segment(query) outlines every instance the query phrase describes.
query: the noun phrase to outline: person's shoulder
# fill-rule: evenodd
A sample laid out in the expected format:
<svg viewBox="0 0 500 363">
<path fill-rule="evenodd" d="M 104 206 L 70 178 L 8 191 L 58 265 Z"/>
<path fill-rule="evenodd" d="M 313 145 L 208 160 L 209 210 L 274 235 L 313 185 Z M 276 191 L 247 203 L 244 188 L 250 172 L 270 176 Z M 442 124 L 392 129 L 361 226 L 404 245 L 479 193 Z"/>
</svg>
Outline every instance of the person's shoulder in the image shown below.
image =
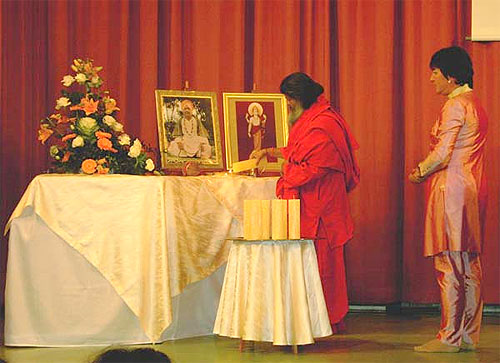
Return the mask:
<svg viewBox="0 0 500 363">
<path fill-rule="evenodd" d="M 466 107 L 469 102 L 470 104 L 470 95 L 464 94 L 462 94 L 446 100 L 445 104 L 443 106 L 443 112 L 448 112 L 452 110 L 460 111 L 461 110 L 463 111 Z"/>
<path fill-rule="evenodd" d="M 327 109 L 320 113 L 311 123 L 313 128 L 321 129 L 327 132 L 330 132 L 343 129 L 337 120 L 340 116 L 331 109 Z"/>
<path fill-rule="evenodd" d="M 441 119 L 443 123 L 449 120 L 460 120 L 461 123 L 465 122 L 465 118 L 470 105 L 470 99 L 467 97 L 462 97 L 465 95 L 459 95 L 447 100 L 443 106 L 441 113 Z"/>
</svg>

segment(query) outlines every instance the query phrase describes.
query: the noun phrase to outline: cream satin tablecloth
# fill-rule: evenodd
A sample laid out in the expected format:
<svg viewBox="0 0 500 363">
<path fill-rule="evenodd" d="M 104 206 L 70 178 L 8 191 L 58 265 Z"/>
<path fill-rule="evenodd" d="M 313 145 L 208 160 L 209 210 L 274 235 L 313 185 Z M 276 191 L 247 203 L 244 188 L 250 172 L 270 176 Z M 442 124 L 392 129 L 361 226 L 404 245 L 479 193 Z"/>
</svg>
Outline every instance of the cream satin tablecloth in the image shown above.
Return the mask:
<svg viewBox="0 0 500 363">
<path fill-rule="evenodd" d="M 278 345 L 300 345 L 314 343 L 314 338 L 328 336 L 332 333 L 319 275 L 315 247 L 311 240 L 299 241 L 234 241 L 230 251 L 214 329 L 214 334 L 253 341 L 266 341 Z"/>
<path fill-rule="evenodd" d="M 31 182 L 7 224 L 6 231 L 17 218 L 34 215 L 46 224 L 49 229 L 80 254 L 105 278 L 138 319 L 145 334 L 151 342 L 159 341 L 162 333 L 172 322 L 172 298 L 180 294 L 187 286 L 209 277 L 226 262 L 230 244 L 226 239 L 229 235 L 242 235 L 242 205 L 244 199 L 273 199 L 276 178 L 257 178 L 238 176 L 164 177 L 152 177 L 120 175 L 92 176 L 76 175 L 39 175 Z M 8 262 L 6 296 L 6 344 L 8 339 L 7 333 L 8 319 L 16 319 L 15 315 L 9 314 L 9 306 L 15 305 L 16 296 L 9 295 L 9 285 L 13 286 L 12 263 L 22 264 L 22 260 L 18 258 Z M 29 241 L 29 231 L 17 231 L 24 234 Z"/>
</svg>

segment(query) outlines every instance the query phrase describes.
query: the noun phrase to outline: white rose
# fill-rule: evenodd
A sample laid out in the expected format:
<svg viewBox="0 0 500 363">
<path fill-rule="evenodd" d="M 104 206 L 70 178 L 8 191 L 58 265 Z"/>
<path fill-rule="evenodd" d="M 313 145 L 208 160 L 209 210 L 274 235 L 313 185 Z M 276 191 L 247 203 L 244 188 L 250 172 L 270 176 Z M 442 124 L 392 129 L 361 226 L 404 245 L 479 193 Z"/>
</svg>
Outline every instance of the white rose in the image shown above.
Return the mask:
<svg viewBox="0 0 500 363">
<path fill-rule="evenodd" d="M 125 134 L 120 134 L 122 135 L 118 136 L 118 141 L 120 145 L 130 145 L 130 143 L 131 139 L 130 139 L 129 135 Z"/>
<path fill-rule="evenodd" d="M 135 139 L 133 144 L 130 149 L 127 155 L 133 158 L 134 158 L 140 155 L 142 147 L 142 146 L 141 142 L 137 139 Z"/>
<path fill-rule="evenodd" d="M 96 131 L 97 127 L 97 123 L 95 119 L 90 117 L 82 117 L 78 122 L 78 127 L 84 134 L 89 135 Z"/>
<path fill-rule="evenodd" d="M 72 146 L 73 148 L 82 147 L 84 144 L 84 139 L 80 136 L 78 136 L 74 138 L 72 142 Z"/>
<path fill-rule="evenodd" d="M 55 109 L 58 110 L 64 107 L 71 105 L 70 99 L 66 97 L 61 97 L 56 101 L 56 105 Z"/>
<path fill-rule="evenodd" d="M 153 171 L 155 167 L 154 162 L 153 163 L 152 159 L 149 158 L 146 160 L 145 169 L 149 171 Z"/>
<path fill-rule="evenodd" d="M 123 132 L 123 124 L 119 123 L 120 122 L 116 122 L 112 124 L 111 127 L 114 131 L 119 132 Z"/>
<path fill-rule="evenodd" d="M 86 75 L 82 73 L 78 73 L 75 78 L 75 79 L 79 84 L 83 84 L 87 79 Z"/>
<path fill-rule="evenodd" d="M 111 127 L 111 126 L 117 122 L 115 118 L 112 116 L 107 115 L 103 117 L 103 122 L 107 125 Z"/>
<path fill-rule="evenodd" d="M 75 80 L 75 78 L 70 75 L 65 75 L 67 76 L 64 76 L 62 81 L 61 82 L 64 86 L 69 87 Z"/>
</svg>

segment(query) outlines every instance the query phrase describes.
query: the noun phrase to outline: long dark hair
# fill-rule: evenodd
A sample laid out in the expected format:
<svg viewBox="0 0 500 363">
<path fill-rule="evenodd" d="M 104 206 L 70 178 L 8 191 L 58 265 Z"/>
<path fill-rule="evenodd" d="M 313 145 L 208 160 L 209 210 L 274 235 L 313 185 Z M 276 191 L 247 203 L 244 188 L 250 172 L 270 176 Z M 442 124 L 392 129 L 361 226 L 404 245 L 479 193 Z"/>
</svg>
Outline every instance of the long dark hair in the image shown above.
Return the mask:
<svg viewBox="0 0 500 363">
<path fill-rule="evenodd" d="M 444 48 L 434 53 L 430 61 L 429 67 L 432 69 L 438 68 L 445 77 L 454 77 L 460 85 L 468 84 L 472 89 L 473 85 L 473 75 L 474 73 L 471 59 L 468 53 L 463 48 L 456 46 L 451 46 L 453 47 Z"/>
<path fill-rule="evenodd" d="M 324 89 L 320 84 L 316 82 L 306 74 L 301 72 L 296 72 L 285 77 L 281 83 L 280 88 L 281 93 L 299 101 L 304 109 L 308 109 L 324 91 Z"/>
</svg>

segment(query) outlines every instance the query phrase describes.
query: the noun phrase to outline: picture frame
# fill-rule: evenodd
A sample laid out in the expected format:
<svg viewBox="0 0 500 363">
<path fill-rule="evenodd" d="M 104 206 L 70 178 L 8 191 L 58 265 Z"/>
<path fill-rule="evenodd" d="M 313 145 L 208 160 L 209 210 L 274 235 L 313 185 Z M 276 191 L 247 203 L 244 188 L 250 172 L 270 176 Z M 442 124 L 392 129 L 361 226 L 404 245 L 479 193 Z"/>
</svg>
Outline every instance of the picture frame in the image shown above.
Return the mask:
<svg viewBox="0 0 500 363">
<path fill-rule="evenodd" d="M 162 168 L 169 169 L 180 169 L 188 161 L 198 163 L 201 169 L 223 170 L 223 160 L 220 133 L 220 126 L 217 105 L 217 98 L 215 92 L 206 92 L 171 90 L 155 90 L 156 105 L 161 163 Z"/>
<path fill-rule="evenodd" d="M 283 94 L 261 93 L 223 93 L 224 122 L 226 165 L 229 171 L 232 167 L 233 163 L 249 159 L 250 154 L 256 147 L 265 148 L 286 146 L 288 138 L 287 108 L 286 99 Z M 267 172 L 277 172 L 281 170 L 282 159 L 269 159 L 266 168 Z"/>
</svg>

